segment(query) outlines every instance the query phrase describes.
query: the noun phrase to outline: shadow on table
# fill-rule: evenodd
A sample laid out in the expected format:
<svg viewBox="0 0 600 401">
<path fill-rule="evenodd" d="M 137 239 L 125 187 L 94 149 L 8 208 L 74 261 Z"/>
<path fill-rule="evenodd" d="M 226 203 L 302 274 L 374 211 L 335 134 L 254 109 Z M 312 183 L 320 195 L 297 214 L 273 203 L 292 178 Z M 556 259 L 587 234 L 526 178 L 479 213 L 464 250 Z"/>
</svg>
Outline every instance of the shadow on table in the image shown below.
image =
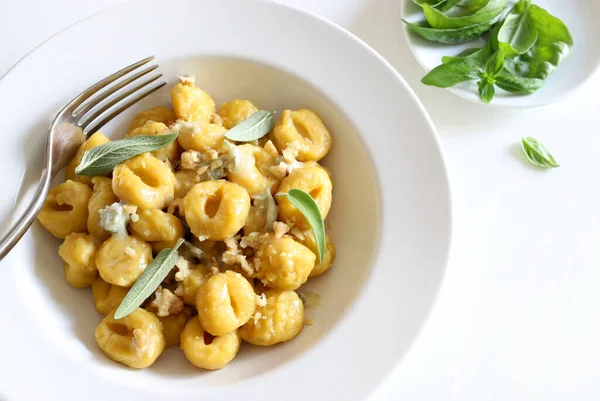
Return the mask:
<svg viewBox="0 0 600 401">
<path fill-rule="evenodd" d="M 423 103 L 436 125 L 446 127 L 455 132 L 456 128 L 465 126 L 465 118 L 468 116 L 469 132 L 486 132 L 490 124 L 498 124 L 508 118 L 514 118 L 528 111 L 485 106 L 467 101 L 443 89 L 425 86 L 420 81 L 425 72 L 415 59 L 409 48 L 401 17 L 401 2 L 410 0 L 366 0 L 363 7 L 346 27 L 352 32 L 358 36 L 388 60 L 400 73 L 412 88 Z"/>
</svg>

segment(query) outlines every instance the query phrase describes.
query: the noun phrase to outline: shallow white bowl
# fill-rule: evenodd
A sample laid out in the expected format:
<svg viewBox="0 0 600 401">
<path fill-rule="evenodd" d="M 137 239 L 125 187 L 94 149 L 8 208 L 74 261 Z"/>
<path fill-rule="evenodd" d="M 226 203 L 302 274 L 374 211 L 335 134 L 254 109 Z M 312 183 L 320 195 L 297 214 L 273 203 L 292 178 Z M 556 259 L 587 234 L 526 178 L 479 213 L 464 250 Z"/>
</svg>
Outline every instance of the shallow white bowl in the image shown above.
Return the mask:
<svg viewBox="0 0 600 401">
<path fill-rule="evenodd" d="M 600 64 L 600 25 L 598 21 L 600 17 L 600 2 L 595 0 L 534 0 L 534 4 L 538 5 L 563 21 L 571 32 L 574 39 L 574 47 L 570 55 L 548 79 L 544 87 L 533 94 L 524 96 L 512 94 L 497 88 L 496 95 L 489 105 L 493 106 L 516 107 L 535 107 L 557 102 L 573 92 L 587 81 L 590 76 L 594 74 Z M 479 39 L 465 44 L 453 45 L 447 45 L 429 41 L 409 30 L 407 26 L 403 24 L 405 33 L 410 49 L 421 66 L 428 72 L 439 65 L 443 56 L 453 56 L 469 48 L 476 47 L 482 47 L 485 43 L 485 39 Z M 451 92 L 470 101 L 484 104 L 478 96 L 477 85 L 473 82 L 467 82 L 448 88 Z M 411 0 L 402 0 L 402 17 L 410 22 L 416 22 L 424 19 L 422 9 Z M 509 8 L 517 1 L 509 0 Z"/>
<path fill-rule="evenodd" d="M 176 74 L 196 73 L 198 84 L 212 94 L 218 103 L 233 98 L 248 98 L 260 107 L 272 110 L 307 107 L 319 112 L 333 134 L 336 144 L 325 162 L 335 176 L 334 204 L 326 225 L 337 246 L 336 266 L 323 277 L 313 280 L 306 288 L 321 295 L 321 307 L 307 312 L 316 322 L 290 343 L 266 349 L 244 345 L 235 361 L 222 371 L 206 372 L 193 368 L 178 349 L 168 349 L 150 369 L 135 372 L 109 360 L 99 350 L 92 335 L 101 318 L 94 309 L 90 291 L 70 288 L 65 282 L 57 249 L 59 243 L 36 224 L 0 267 L 0 299 L 5 306 L 0 324 L 0 399 L 122 400 L 230 400 L 287 399 L 351 400 L 364 398 L 401 359 L 417 334 L 432 305 L 445 269 L 451 230 L 450 196 L 446 171 L 435 131 L 424 109 L 401 77 L 377 54 L 349 33 L 322 19 L 276 3 L 244 0 L 210 1 L 179 0 L 168 3 L 156 0 L 129 3 L 96 15 L 58 34 L 35 50 L 0 80 L 1 133 L 0 166 L 5 170 L 0 198 L 0 218 L 6 219 L 26 203 L 40 171 L 42 145 L 48 124 L 57 110 L 88 85 L 130 63 L 152 54 L 156 55 L 162 72 L 174 83 Z M 102 130 L 110 136 L 121 137 L 130 116 L 143 109 L 168 102 L 168 87 L 130 110 Z"/>
</svg>

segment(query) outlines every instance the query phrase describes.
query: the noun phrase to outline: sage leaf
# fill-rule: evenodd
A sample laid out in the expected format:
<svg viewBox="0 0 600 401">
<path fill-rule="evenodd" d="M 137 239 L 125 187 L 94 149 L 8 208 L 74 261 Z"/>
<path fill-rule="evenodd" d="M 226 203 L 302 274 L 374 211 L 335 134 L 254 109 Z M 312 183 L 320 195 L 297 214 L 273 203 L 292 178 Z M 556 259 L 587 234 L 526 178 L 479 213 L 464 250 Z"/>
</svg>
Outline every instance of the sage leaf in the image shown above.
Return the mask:
<svg viewBox="0 0 600 401">
<path fill-rule="evenodd" d="M 226 132 L 225 136 L 227 139 L 239 142 L 249 142 L 263 137 L 270 132 L 273 127 L 273 120 L 274 112 L 263 110 L 259 110 L 245 120 L 238 124 L 228 131 Z"/>
<path fill-rule="evenodd" d="M 442 11 L 448 11 L 452 9 L 460 3 L 461 3 L 461 0 L 447 0 L 446 2 L 439 5 L 438 5 L 437 9 L 438 8 Z"/>
<path fill-rule="evenodd" d="M 540 142 L 536 139 L 532 137 L 522 138 L 522 149 L 525 155 L 529 162 L 539 167 L 546 168 L 556 168 L 560 166 L 545 146 Z"/>
<path fill-rule="evenodd" d="M 496 37 L 499 48 L 503 50 L 505 54 L 508 58 L 523 54 L 529 51 L 538 40 L 538 32 L 529 15 L 529 11 L 531 4 L 531 0 L 520 0 L 513 8 L 499 28 Z"/>
<path fill-rule="evenodd" d="M 315 201 L 311 196 L 311 195 L 299 189 L 293 188 L 286 193 L 278 193 L 277 196 L 286 196 L 290 203 L 298 209 L 302 213 L 309 223 L 314 234 L 318 250 L 319 263 L 321 264 L 325 250 L 325 228 L 323 219 L 319 208 Z"/>
<path fill-rule="evenodd" d="M 444 88 L 450 87 L 462 82 L 473 80 L 479 78 L 482 72 L 480 68 L 473 63 L 468 61 L 460 61 L 448 64 L 443 64 L 435 68 L 431 71 L 422 79 L 422 84 Z"/>
<path fill-rule="evenodd" d="M 104 175 L 112 171 L 115 166 L 133 157 L 143 153 L 150 152 L 166 147 L 170 144 L 178 137 L 178 133 L 170 133 L 172 134 L 137 136 L 109 142 L 92 148 L 85 152 L 80 163 L 75 170 L 76 175 L 91 176 L 95 176 Z"/>
<path fill-rule="evenodd" d="M 413 0 L 414 3 L 420 6 L 421 6 L 424 4 L 431 5 L 429 6 L 437 7 L 445 3 L 447 1 L 445 0 Z"/>
<path fill-rule="evenodd" d="M 179 239 L 172 249 L 166 248 L 161 251 L 157 256 L 145 269 L 128 292 L 115 312 L 114 319 L 120 319 L 128 315 L 138 308 L 158 287 L 162 282 L 174 266 L 177 261 L 179 255 L 177 250 L 185 240 Z"/>
<path fill-rule="evenodd" d="M 461 29 L 488 22 L 493 20 L 501 14 L 505 9 L 507 4 L 507 0 L 489 0 L 487 4 L 482 8 L 471 14 L 462 15 L 462 10 L 456 11 L 454 15 L 450 12 L 443 12 L 427 4 L 422 5 L 426 20 L 432 28 L 439 29 Z"/>
<path fill-rule="evenodd" d="M 425 21 L 420 21 L 415 23 L 411 23 L 405 20 L 402 21 L 407 24 L 408 28 L 419 35 L 428 40 L 445 44 L 456 44 L 468 42 L 478 38 L 490 31 L 495 23 L 499 20 L 500 16 L 499 14 L 498 16 L 490 21 L 480 24 L 458 29 L 435 29 Z"/>
</svg>

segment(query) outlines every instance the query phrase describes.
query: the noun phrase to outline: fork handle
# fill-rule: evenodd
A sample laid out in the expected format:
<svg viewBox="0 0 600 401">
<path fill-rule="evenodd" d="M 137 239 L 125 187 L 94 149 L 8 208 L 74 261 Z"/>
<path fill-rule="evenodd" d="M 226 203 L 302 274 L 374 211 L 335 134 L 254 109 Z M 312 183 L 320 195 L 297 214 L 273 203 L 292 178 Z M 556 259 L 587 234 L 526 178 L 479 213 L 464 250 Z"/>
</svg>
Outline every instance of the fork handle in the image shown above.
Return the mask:
<svg viewBox="0 0 600 401">
<path fill-rule="evenodd" d="M 6 235 L 0 240 L 0 262 L 6 256 L 24 235 L 35 220 L 36 217 L 43 205 L 50 189 L 52 178 L 52 168 L 45 167 L 43 171 L 41 181 L 32 201 L 26 210 L 15 224 L 10 229 Z"/>
</svg>

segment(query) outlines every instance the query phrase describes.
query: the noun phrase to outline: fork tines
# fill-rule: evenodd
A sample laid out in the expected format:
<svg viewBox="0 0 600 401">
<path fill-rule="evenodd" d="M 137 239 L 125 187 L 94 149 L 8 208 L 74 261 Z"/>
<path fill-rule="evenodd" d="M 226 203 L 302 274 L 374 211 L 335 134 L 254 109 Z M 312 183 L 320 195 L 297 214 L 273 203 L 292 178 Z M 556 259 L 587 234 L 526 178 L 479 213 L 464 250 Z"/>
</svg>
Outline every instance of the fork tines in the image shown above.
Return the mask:
<svg viewBox="0 0 600 401">
<path fill-rule="evenodd" d="M 160 72 L 149 74 L 157 69 L 159 65 L 152 65 L 140 70 L 140 67 L 145 66 L 156 58 L 152 55 L 129 66 L 104 79 L 87 89 L 74 99 L 72 103 L 73 110 L 72 115 L 76 120 L 86 136 L 91 135 L 116 116 L 131 106 L 167 84 L 164 80 L 158 80 L 163 76 Z"/>
</svg>

